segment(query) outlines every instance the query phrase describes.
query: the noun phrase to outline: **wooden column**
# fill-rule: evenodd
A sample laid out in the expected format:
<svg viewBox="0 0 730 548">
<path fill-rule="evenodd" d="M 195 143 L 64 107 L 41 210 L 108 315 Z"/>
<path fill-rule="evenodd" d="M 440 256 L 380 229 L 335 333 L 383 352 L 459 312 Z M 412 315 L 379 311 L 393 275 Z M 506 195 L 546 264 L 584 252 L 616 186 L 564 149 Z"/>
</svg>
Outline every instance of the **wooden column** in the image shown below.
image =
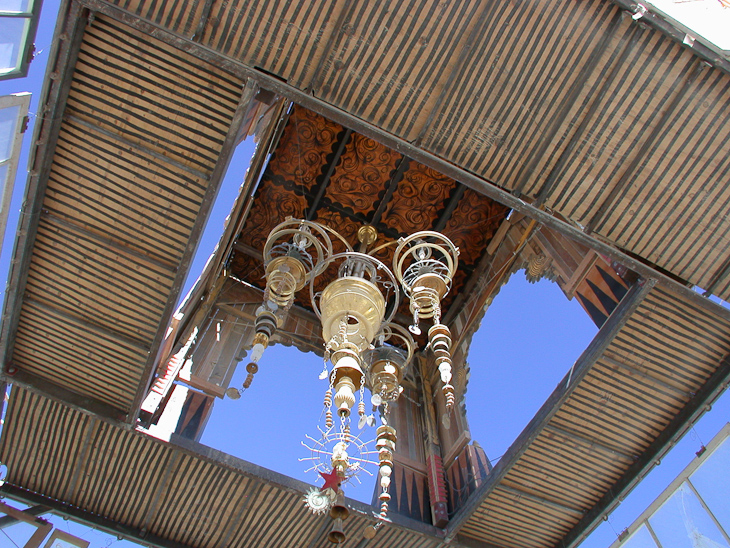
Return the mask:
<svg viewBox="0 0 730 548">
<path fill-rule="evenodd" d="M 438 432 L 438 426 L 435 401 L 429 374 L 429 362 L 422 354 L 416 357 L 422 383 L 423 397 L 423 418 L 426 437 L 425 448 L 432 522 L 435 527 L 444 528 L 448 522 L 448 501 L 441 452 L 440 438 Z"/>
</svg>

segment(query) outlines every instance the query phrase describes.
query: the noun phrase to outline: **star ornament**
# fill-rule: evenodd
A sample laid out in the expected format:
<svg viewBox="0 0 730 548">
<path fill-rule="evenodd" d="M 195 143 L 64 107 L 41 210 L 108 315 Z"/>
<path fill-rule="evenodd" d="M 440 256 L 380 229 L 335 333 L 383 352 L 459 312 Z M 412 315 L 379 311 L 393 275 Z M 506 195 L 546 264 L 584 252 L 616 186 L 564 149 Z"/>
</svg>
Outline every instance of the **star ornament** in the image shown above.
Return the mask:
<svg viewBox="0 0 730 548">
<path fill-rule="evenodd" d="M 319 490 L 323 491 L 328 488 L 333 489 L 336 493 L 341 483 L 342 479 L 334 469 L 330 473 L 326 473 L 320 472 L 319 473 L 325 481 L 324 485 Z"/>
</svg>

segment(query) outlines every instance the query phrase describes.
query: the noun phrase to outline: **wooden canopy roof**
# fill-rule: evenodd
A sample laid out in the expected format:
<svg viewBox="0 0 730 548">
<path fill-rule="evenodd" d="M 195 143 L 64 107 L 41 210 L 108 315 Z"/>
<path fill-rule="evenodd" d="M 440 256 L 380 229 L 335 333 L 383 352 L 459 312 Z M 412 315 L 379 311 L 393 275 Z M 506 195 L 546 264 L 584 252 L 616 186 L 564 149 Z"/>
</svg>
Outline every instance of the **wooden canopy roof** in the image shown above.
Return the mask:
<svg viewBox="0 0 730 548">
<path fill-rule="evenodd" d="M 304 487 L 194 445 L 166 445 L 131 432 L 204 221 L 238 138 L 250 130 L 260 88 L 297 103 L 288 119 L 273 118 L 270 134 L 274 155 L 259 185 L 244 188 L 243 237 L 233 258 L 241 273 L 267 223 L 274 223 L 271 194 L 285 188 L 298 213 L 337 216 L 343 227 L 364 219 L 381 223 L 381 232 L 392 239 L 416 226 L 443 228 L 464 236 L 465 263 L 474 272 L 495 227 L 488 224 L 511 209 L 634 270 L 641 277 L 558 388 L 485 482 L 441 531 L 401 521 L 381 538 L 403 546 L 574 546 L 730 382 L 730 312 L 692 290 L 695 285 L 727 300 L 730 296 L 729 220 L 725 217 L 730 171 L 730 81 L 726 60 L 698 41 L 693 49 L 681 44 L 666 23 L 650 13 L 635 23 L 623 1 L 409 2 L 398 3 L 183 0 L 168 2 L 73 0 L 63 3 L 36 129 L 34 157 L 4 312 L 0 347 L 4 381 L 14 384 L 0 455 L 10 472 L 4 492 L 163 546 L 259 546 L 273 541 L 319 547 L 323 523 L 305 514 L 299 500 Z M 285 155 L 301 155 L 307 143 L 296 121 L 329 126 L 333 141 L 309 147 L 320 154 L 305 166 L 315 175 L 282 173 Z M 360 163 L 378 175 L 347 180 L 346 158 L 356 159 L 360 145 L 378 151 L 378 157 Z M 412 179 L 436 181 L 436 193 L 413 209 L 406 192 Z M 210 498 L 210 511 L 188 505 L 203 489 Z M 183 487 L 174 473 L 182 469 L 203 481 Z M 260 522 L 265 509 L 278 511 L 279 521 Z M 367 540 L 353 534 L 346 546 L 366 546 Z M 353 530 L 369 522 L 361 515 L 350 522 Z M 363 179 L 374 187 L 362 202 Z M 185 512 L 200 519 L 184 523 Z"/>
<path fill-rule="evenodd" d="M 363 224 L 373 226 L 378 232 L 378 239 L 373 246 L 385 245 L 417 231 L 436 230 L 450 238 L 459 248 L 459 269 L 444 306 L 447 311 L 454 296 L 462 291 L 486 253 L 486 248 L 509 211 L 507 207 L 361 134 L 352 131 L 312 111 L 296 105 L 288 115 L 279 141 L 253 196 L 252 205 L 237 239 L 237 245 L 228 265 L 234 275 L 262 289 L 265 285 L 262 257 L 263 248 L 270 231 L 286 217 L 313 220 L 334 228 L 354 247 L 357 243 L 357 231 Z M 377 255 L 386 265 L 391 265 L 395 246 L 390 246 Z M 316 289 L 321 290 L 328 282 L 327 276 L 322 276 Z M 345 251 L 344 245 L 334 240 L 335 252 Z M 400 310 L 406 318 L 410 315 L 405 301 Z M 309 307 L 308 295 L 298 301 L 301 306 Z"/>
</svg>

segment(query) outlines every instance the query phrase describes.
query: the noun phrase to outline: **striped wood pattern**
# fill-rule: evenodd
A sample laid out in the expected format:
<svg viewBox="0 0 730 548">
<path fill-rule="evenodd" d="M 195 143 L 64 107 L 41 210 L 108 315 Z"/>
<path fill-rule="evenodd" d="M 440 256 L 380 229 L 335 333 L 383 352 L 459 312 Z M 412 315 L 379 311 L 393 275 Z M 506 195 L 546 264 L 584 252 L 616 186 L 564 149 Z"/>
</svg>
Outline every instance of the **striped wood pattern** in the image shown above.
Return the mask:
<svg viewBox="0 0 730 548">
<path fill-rule="evenodd" d="M 308 88 L 311 84 L 337 22 L 347 4 L 344 0 L 316 0 L 305 2 L 291 2 L 284 0 L 275 0 L 263 2 L 233 2 L 225 0 L 213 0 L 210 16 L 206 24 L 202 43 L 252 67 L 259 67 L 302 89 Z"/>
<path fill-rule="evenodd" d="M 353 2 L 327 55 L 322 71 L 321 84 L 313 90 L 324 100 L 410 141 L 417 137 L 423 128 L 441 92 L 447 84 L 469 39 L 476 30 L 481 17 L 498 9 L 497 4 L 472 0 L 460 2 L 442 2 L 438 0 L 410 0 L 405 2 Z"/>
<path fill-rule="evenodd" d="M 112 3 L 132 13 L 188 38 L 193 36 L 201 19 L 206 1 L 200 0 L 108 0 Z"/>
<path fill-rule="evenodd" d="M 553 139 L 551 132 L 559 126 L 564 133 L 570 126 L 570 117 L 559 115 L 567 109 L 576 110 L 586 101 L 610 56 L 602 50 L 602 40 L 618 41 L 608 31 L 620 16 L 618 8 L 611 3 L 598 0 L 578 3 L 561 0 L 557 2 L 531 1 L 518 3 L 503 1 L 493 2 L 493 11 L 473 48 L 435 120 L 423 147 L 510 190 L 518 188 L 523 180 L 533 181 L 540 173 L 549 169 L 550 157 L 557 156 L 568 144 L 562 139 Z M 542 162 L 528 172 L 532 160 Z"/>
<path fill-rule="evenodd" d="M 707 66 L 687 48 L 658 31 L 636 23 L 609 0 L 543 0 L 445 3 L 429 0 L 400 3 L 330 0 L 309 2 L 213 0 L 208 18 L 204 18 L 199 2 L 126 1 L 117 4 L 183 36 L 194 20 L 205 26 L 204 44 L 239 62 L 277 76 L 343 110 L 407 140 L 499 186 L 543 201 L 558 213 L 695 285 L 709 287 L 730 258 L 730 223 L 722 216 L 730 197 L 723 184 L 730 173 L 730 74 Z M 730 300 L 730 275 L 714 287 L 715 294 Z"/>
<path fill-rule="evenodd" d="M 308 546 L 323 548 L 331 546 L 326 537 L 331 521 L 328 516 L 313 516 L 303 504 L 303 490 L 284 486 L 270 479 L 277 474 L 266 471 L 267 479 L 244 473 L 236 468 L 237 459 L 228 457 L 225 463 L 193 455 L 144 435 L 120 429 L 20 388 L 14 387 L 0 445 L 0 460 L 9 467 L 8 482 L 112 520 L 131 529 L 143 529 L 151 535 L 199 548 L 267 546 Z M 377 544 L 412 548 L 435 548 L 440 541 L 399 527 L 387 526 L 379 530 Z M 344 525 L 349 538 L 344 547 L 361 546 L 363 528 L 374 521 L 360 513 L 354 511 Z"/>
<path fill-rule="evenodd" d="M 730 325 L 684 302 L 656 286 L 638 308 L 601 356 L 536 438 L 463 526 L 461 534 L 503 547 L 545 547 L 557 545 L 587 511 L 611 488 L 706 381 L 730 350 Z"/>
<path fill-rule="evenodd" d="M 147 355 L 157 331 L 179 267 L 240 96 L 241 84 L 186 54 L 169 50 L 161 43 L 100 15 L 86 28 L 51 169 L 29 272 L 12 362 L 21 370 L 128 412 L 143 376 Z"/>
</svg>

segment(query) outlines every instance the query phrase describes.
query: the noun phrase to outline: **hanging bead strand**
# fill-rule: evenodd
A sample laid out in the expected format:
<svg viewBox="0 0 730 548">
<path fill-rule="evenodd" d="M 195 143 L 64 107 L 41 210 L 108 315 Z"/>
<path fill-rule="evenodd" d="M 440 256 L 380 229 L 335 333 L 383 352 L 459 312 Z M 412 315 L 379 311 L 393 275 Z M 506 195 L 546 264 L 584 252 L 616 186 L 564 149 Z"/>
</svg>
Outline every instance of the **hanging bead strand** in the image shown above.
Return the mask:
<svg viewBox="0 0 730 548">
<path fill-rule="evenodd" d="M 324 401 L 325 413 L 325 425 L 328 430 L 332 428 L 333 424 L 333 420 L 331 407 L 332 403 L 332 387 L 330 386 L 325 393 Z"/>
</svg>

